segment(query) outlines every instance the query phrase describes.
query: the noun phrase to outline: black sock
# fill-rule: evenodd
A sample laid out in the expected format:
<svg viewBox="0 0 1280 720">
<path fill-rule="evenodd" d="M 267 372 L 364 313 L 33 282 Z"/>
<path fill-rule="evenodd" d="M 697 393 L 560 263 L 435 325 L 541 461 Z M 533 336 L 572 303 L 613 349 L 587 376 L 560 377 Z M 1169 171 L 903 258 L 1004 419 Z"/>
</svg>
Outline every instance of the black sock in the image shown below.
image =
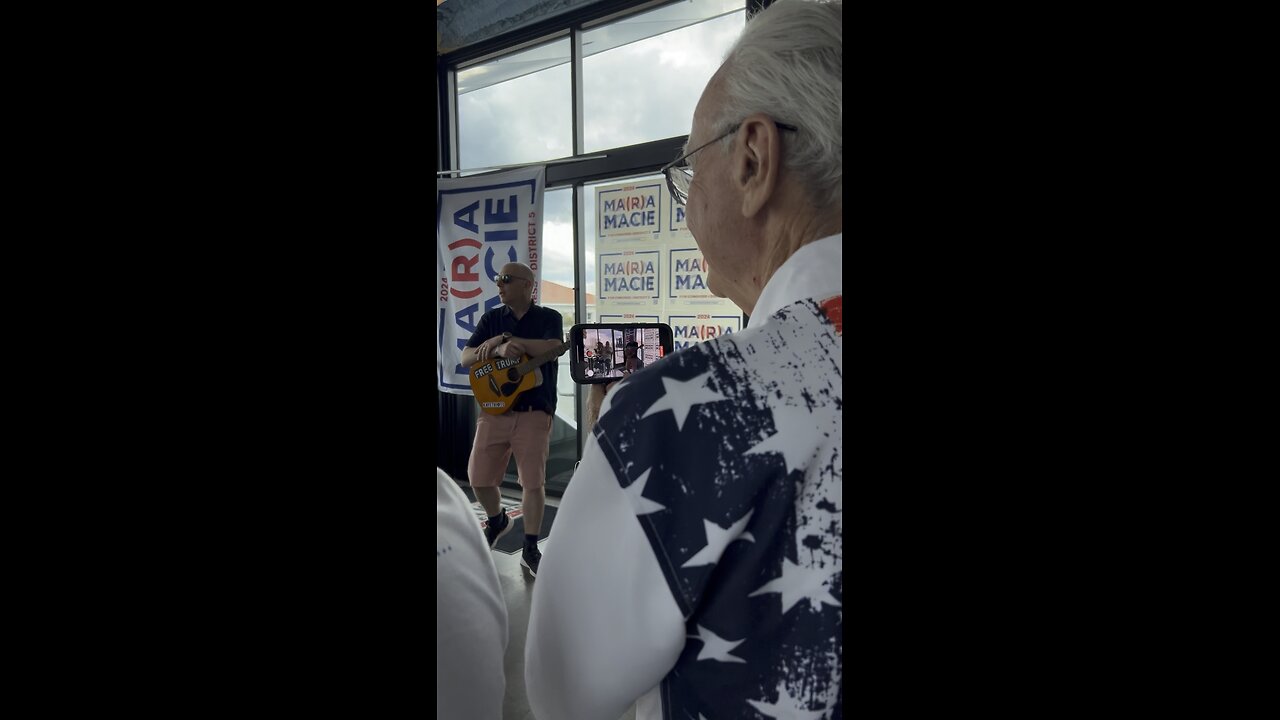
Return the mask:
<svg viewBox="0 0 1280 720">
<path fill-rule="evenodd" d="M 504 513 L 500 511 L 499 513 L 489 517 L 489 523 L 495 526 L 501 522 L 501 519 Z"/>
<path fill-rule="evenodd" d="M 532 534 L 525 534 L 525 547 L 530 548 L 536 548 L 538 542 L 539 536 Z"/>
</svg>

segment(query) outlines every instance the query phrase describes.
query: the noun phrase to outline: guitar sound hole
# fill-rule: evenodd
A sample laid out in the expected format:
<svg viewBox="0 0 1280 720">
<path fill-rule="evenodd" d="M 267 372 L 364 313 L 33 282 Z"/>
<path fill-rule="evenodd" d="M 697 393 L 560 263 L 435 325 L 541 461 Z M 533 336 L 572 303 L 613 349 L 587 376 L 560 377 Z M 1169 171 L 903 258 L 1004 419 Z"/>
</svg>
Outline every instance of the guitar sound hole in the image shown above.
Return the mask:
<svg viewBox="0 0 1280 720">
<path fill-rule="evenodd" d="M 508 369 L 508 377 L 510 381 L 515 382 L 519 381 L 520 376 L 515 368 Z"/>
</svg>

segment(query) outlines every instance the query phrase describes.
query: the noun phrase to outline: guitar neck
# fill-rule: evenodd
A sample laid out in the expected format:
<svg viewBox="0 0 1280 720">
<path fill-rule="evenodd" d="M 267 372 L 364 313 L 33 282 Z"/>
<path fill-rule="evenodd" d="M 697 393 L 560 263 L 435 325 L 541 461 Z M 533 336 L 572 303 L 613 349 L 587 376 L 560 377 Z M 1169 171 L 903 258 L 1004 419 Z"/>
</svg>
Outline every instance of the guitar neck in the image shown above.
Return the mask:
<svg viewBox="0 0 1280 720">
<path fill-rule="evenodd" d="M 570 343 L 566 342 L 556 348 L 541 355 L 531 358 L 516 367 L 518 374 L 522 376 L 537 367 L 557 357 L 570 347 Z"/>
</svg>

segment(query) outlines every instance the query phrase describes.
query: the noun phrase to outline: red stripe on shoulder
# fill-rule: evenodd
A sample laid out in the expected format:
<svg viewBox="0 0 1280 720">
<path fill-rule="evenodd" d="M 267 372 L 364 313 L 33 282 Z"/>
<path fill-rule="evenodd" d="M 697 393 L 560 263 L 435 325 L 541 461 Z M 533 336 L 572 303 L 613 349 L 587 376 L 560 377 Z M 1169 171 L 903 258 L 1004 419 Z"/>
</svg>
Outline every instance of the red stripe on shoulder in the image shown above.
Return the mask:
<svg viewBox="0 0 1280 720">
<path fill-rule="evenodd" d="M 842 295 L 838 295 L 827 299 L 819 303 L 819 307 L 830 323 L 834 325 L 837 335 L 842 335 Z"/>
</svg>

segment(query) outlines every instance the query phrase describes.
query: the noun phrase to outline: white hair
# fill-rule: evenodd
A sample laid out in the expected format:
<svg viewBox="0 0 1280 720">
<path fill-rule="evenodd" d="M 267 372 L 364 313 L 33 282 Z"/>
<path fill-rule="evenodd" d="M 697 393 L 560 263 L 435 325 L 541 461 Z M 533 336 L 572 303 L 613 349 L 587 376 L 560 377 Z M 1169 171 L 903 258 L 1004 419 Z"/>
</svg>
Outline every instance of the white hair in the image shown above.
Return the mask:
<svg viewBox="0 0 1280 720">
<path fill-rule="evenodd" d="M 817 2 L 810 0 L 778 0 L 751 19 L 725 59 L 721 74 L 725 96 L 714 126 L 724 131 L 754 112 L 765 113 L 776 121 L 800 128 L 797 132 L 780 131 L 785 149 L 784 163 L 789 172 L 794 172 L 809 192 L 815 206 L 822 208 L 838 203 L 842 189 L 842 2 Z"/>
</svg>

